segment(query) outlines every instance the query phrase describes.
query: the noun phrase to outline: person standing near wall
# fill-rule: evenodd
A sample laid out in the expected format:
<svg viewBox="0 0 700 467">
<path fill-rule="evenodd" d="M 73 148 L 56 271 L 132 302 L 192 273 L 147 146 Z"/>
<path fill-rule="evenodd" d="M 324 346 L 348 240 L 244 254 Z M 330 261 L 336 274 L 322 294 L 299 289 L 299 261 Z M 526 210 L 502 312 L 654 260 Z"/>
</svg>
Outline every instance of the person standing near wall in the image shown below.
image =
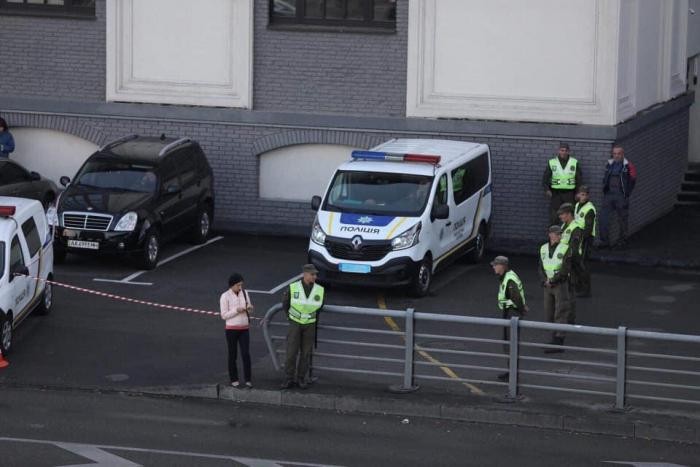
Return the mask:
<svg viewBox="0 0 700 467">
<path fill-rule="evenodd" d="M 573 204 L 575 200 L 575 189 L 582 184 L 582 176 L 581 169 L 577 160 L 571 156 L 568 143 L 562 142 L 559 146 L 558 155 L 549 160 L 543 175 L 542 184 L 545 191 L 545 195 L 550 199 L 550 224 L 557 224 L 557 211 L 562 204 L 567 203 Z"/>
<path fill-rule="evenodd" d="M 302 269 L 303 275 L 301 280 L 291 283 L 284 293 L 282 300 L 283 308 L 286 312 L 289 322 L 287 341 L 285 370 L 286 376 L 280 388 L 288 389 L 297 384 L 300 389 L 306 389 L 310 383 L 308 377 L 313 349 L 315 341 L 317 316 L 324 304 L 324 288 L 315 282 L 319 272 L 313 264 L 305 264 Z"/>
<path fill-rule="evenodd" d="M 570 273 L 571 269 L 571 257 L 568 245 L 561 242 L 562 230 L 559 225 L 552 225 L 548 232 L 549 241 L 541 246 L 539 260 L 539 271 L 544 291 L 544 309 L 547 321 L 551 323 L 568 324 L 571 301 Z M 565 336 L 564 332 L 555 331 L 549 343 L 550 347 L 545 348 L 544 353 L 558 353 L 564 350 L 557 346 L 563 346 Z"/>
<path fill-rule="evenodd" d="M 516 272 L 510 269 L 509 260 L 506 256 L 498 256 L 490 263 L 494 272 L 499 278 L 498 306 L 502 313 L 502 319 L 509 319 L 516 317 L 523 319 L 525 315 L 529 310 L 526 303 L 524 288 L 522 282 Z M 510 342 L 510 328 L 506 325 L 503 329 L 503 341 Z M 502 381 L 509 381 L 509 371 L 498 375 L 498 379 Z"/>
<path fill-rule="evenodd" d="M 607 163 L 603 181 L 603 201 L 600 220 L 600 243 L 599 248 L 610 248 L 609 227 L 609 219 L 612 212 L 616 212 L 619 229 L 619 236 L 615 246 L 622 247 L 626 245 L 628 232 L 629 199 L 637 181 L 637 172 L 635 167 L 625 156 L 624 148 L 616 143 L 612 150 L 612 157 Z"/>
<path fill-rule="evenodd" d="M 13 152 L 15 148 L 15 143 L 12 135 L 9 130 L 6 120 L 0 117 L 0 158 L 9 158 L 9 154 Z"/>
<path fill-rule="evenodd" d="M 252 388 L 251 361 L 249 347 L 250 343 L 249 330 L 249 315 L 253 310 L 253 306 L 247 291 L 243 290 L 243 277 L 238 273 L 233 273 L 228 280 L 229 289 L 220 296 L 220 315 L 226 322 L 226 328 L 225 332 L 228 349 L 228 368 L 231 387 L 240 388 L 237 365 L 237 354 L 240 345 L 245 381 L 245 387 Z"/>
<path fill-rule="evenodd" d="M 579 256 L 578 274 L 576 286 L 576 293 L 577 297 L 591 297 L 591 277 L 589 268 L 587 263 L 591 245 L 596 236 L 597 224 L 597 212 L 595 207 L 589 198 L 589 190 L 587 186 L 583 185 L 579 187 L 577 194 L 577 202 L 574 208 L 574 212 L 577 222 L 582 226 L 583 232 L 581 248 L 581 253 Z"/>
</svg>

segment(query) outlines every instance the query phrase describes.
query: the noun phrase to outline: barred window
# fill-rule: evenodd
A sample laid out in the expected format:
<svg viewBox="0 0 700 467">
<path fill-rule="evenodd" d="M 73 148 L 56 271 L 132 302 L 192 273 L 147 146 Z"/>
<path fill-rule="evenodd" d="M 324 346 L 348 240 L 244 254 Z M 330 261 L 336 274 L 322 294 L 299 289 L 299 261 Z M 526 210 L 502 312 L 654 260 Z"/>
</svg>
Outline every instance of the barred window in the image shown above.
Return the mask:
<svg viewBox="0 0 700 467">
<path fill-rule="evenodd" d="M 51 16 L 67 16 L 94 17 L 95 13 L 95 0 L 0 0 L 0 14 L 21 14 Z"/>
<path fill-rule="evenodd" d="M 396 10 L 396 0 L 270 0 L 270 24 L 300 24 L 330 26 L 343 26 L 381 28 L 391 29 L 395 28 Z"/>
</svg>

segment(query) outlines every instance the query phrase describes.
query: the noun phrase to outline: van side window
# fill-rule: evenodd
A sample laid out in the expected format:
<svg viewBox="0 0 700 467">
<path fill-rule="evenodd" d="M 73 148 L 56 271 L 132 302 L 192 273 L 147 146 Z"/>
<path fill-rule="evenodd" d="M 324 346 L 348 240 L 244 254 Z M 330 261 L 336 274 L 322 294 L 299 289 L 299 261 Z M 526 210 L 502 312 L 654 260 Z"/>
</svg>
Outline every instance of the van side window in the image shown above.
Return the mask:
<svg viewBox="0 0 700 467">
<path fill-rule="evenodd" d="M 19 238 L 15 235 L 12 240 L 11 244 L 10 255 L 10 262 L 9 266 L 10 268 L 10 272 L 16 271 L 25 266 L 25 262 Z"/>
<path fill-rule="evenodd" d="M 446 205 L 448 201 L 448 187 L 447 174 L 443 174 L 439 179 L 438 186 L 435 198 L 437 205 Z"/>
<path fill-rule="evenodd" d="M 34 257 L 41 248 L 41 239 L 35 222 L 33 217 L 31 217 L 22 224 L 22 230 L 24 234 L 26 240 L 30 255 L 30 257 Z"/>
<path fill-rule="evenodd" d="M 454 203 L 458 205 L 464 201 L 468 198 L 465 188 L 467 184 L 467 168 L 466 164 L 465 164 L 452 171 L 451 173 L 453 192 Z"/>
<path fill-rule="evenodd" d="M 466 172 L 464 178 L 461 196 L 463 201 L 477 193 L 487 185 L 489 178 L 489 165 L 487 153 L 484 153 L 464 165 Z"/>
</svg>

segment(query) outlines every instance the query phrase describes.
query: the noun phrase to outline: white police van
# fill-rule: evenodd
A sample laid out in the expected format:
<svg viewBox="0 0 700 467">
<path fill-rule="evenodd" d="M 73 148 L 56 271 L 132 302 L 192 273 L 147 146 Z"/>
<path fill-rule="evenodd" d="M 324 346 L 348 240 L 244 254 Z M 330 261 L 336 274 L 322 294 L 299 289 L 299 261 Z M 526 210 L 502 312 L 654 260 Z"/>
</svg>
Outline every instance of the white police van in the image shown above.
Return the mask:
<svg viewBox="0 0 700 467">
<path fill-rule="evenodd" d="M 312 208 L 317 211 L 308 248 L 308 258 L 319 270 L 319 280 L 328 283 L 342 283 L 387 286 L 407 285 L 415 296 L 423 296 L 428 293 L 433 273 L 466 253 L 476 262 L 484 257 L 492 208 L 490 151 L 488 145 L 469 142 L 423 139 L 394 139 L 368 151 L 352 151 L 351 160 L 341 165 L 333 175 L 324 197 L 313 196 Z"/>
<path fill-rule="evenodd" d="M 13 197 L 0 197 L 0 347 L 4 356 L 12 349 L 13 332 L 17 325 L 35 309 L 44 315 L 52 309 L 52 284 L 32 279 L 36 277 L 52 280 L 53 276 L 53 261 L 52 234 L 42 205 L 39 201 Z"/>
</svg>

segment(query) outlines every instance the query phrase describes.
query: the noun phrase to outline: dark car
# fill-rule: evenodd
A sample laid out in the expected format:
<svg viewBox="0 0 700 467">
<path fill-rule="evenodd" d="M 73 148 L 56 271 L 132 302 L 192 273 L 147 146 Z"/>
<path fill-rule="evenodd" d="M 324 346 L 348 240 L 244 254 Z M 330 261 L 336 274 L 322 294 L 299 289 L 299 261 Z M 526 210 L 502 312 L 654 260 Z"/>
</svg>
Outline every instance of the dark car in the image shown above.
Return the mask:
<svg viewBox="0 0 700 467">
<path fill-rule="evenodd" d="M 35 199 L 43 203 L 45 210 L 56 199 L 57 187 L 53 181 L 41 177 L 37 172 L 29 171 L 16 162 L 5 158 L 0 158 L 0 196 L 9 196 Z"/>
<path fill-rule="evenodd" d="M 143 137 L 131 135 L 109 143 L 90 156 L 78 171 L 73 181 L 66 177 L 61 177 L 61 183 L 67 187 L 59 198 L 55 212 L 49 212 L 49 220 L 56 226 L 54 248 L 56 261 L 62 261 L 68 253 L 115 253 L 135 258 L 143 269 L 153 269 L 157 265 L 162 242 L 187 233 L 194 243 L 203 243 L 209 234 L 214 212 L 213 172 L 199 144 L 188 138 Z"/>
</svg>

